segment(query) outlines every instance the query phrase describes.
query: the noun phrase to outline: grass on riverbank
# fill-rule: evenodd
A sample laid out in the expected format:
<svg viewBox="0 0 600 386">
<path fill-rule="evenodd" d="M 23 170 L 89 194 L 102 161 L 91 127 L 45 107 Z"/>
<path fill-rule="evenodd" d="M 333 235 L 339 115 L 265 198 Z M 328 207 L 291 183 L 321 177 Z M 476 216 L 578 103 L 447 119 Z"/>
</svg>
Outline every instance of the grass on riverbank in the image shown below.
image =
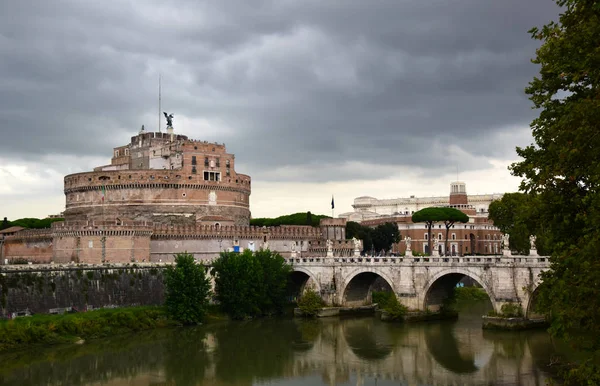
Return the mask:
<svg viewBox="0 0 600 386">
<path fill-rule="evenodd" d="M 37 315 L 4 321 L 0 321 L 0 351 L 31 344 L 45 344 L 71 343 L 82 339 L 86 340 L 157 328 L 178 325 L 173 321 L 168 319 L 163 307 L 129 307 L 131 308 L 103 309 L 82 313 L 59 315 Z"/>
</svg>

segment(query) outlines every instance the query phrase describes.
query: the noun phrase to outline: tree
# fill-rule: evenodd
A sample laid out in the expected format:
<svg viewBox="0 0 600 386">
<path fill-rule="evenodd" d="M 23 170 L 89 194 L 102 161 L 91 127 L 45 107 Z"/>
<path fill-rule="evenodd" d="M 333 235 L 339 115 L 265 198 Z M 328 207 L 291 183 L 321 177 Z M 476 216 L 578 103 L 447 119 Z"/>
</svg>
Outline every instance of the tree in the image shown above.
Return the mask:
<svg viewBox="0 0 600 386">
<path fill-rule="evenodd" d="M 457 222 L 466 223 L 469 219 L 467 215 L 460 211 L 454 208 L 442 207 L 428 207 L 415 212 L 412 216 L 412 223 L 420 223 L 424 222 L 426 224 L 428 231 L 428 245 L 429 253 L 432 253 L 432 237 L 431 230 L 435 222 L 443 222 L 446 228 L 445 251 L 447 250 L 448 233 L 453 224 Z"/>
<path fill-rule="evenodd" d="M 5 216 L 0 226 L 0 230 L 7 229 L 9 226 L 10 228 L 10 223 Z"/>
<path fill-rule="evenodd" d="M 390 222 L 386 222 L 388 223 L 381 224 L 372 229 L 372 234 L 373 246 L 376 252 L 387 251 L 391 250 L 393 244 L 400 242 L 400 234 L 397 224 Z"/>
<path fill-rule="evenodd" d="M 286 215 L 275 218 L 255 218 L 250 220 L 250 225 L 255 226 L 265 226 L 270 227 L 270 226 L 293 225 L 310 225 L 315 227 L 319 226 L 321 218 L 330 218 L 330 216 L 322 215 L 315 215 L 309 212 L 300 212 L 295 214 Z"/>
<path fill-rule="evenodd" d="M 254 253 L 246 249 L 243 253 L 229 252 L 221 253 L 220 257 L 213 263 L 213 273 L 215 280 L 215 290 L 217 299 L 220 303 L 223 310 L 233 318 L 237 319 L 281 312 L 286 300 L 286 290 L 291 269 L 279 254 L 268 250 L 261 250 Z"/>
<path fill-rule="evenodd" d="M 530 244 L 529 235 L 537 235 L 536 246 L 540 254 L 546 254 L 544 224 L 540 222 L 537 213 L 538 196 L 529 195 L 522 193 L 508 193 L 503 195 L 502 199 L 493 201 L 489 207 L 489 217 L 498 228 L 504 233 L 510 235 L 509 244 L 511 249 L 525 255 L 529 254 Z"/>
<path fill-rule="evenodd" d="M 348 221 L 346 224 L 346 237 L 349 239 L 356 238 L 362 241 L 363 251 L 369 251 L 373 249 L 372 233 L 373 229 L 362 225 L 356 222 Z"/>
<path fill-rule="evenodd" d="M 186 253 L 175 254 L 175 266 L 168 267 L 165 273 L 165 283 L 166 287 L 165 304 L 168 315 L 174 319 L 185 324 L 195 324 L 201 322 L 205 316 L 210 294 L 210 283 L 206 273 L 206 268 L 201 264 L 196 263 L 193 255 Z"/>
<path fill-rule="evenodd" d="M 600 33 L 600 3 L 596 0 L 555 0 L 563 11 L 558 21 L 530 31 L 533 38 L 542 42 L 533 61 L 540 66 L 540 74 L 531 81 L 526 91 L 540 115 L 531 124 L 534 144 L 516 150 L 523 160 L 511 166 L 512 173 L 523 178 L 521 189 L 529 195 L 538 197 L 537 215 L 540 222 L 544 224 L 551 260 L 551 269 L 543 273 L 538 297 L 540 306 L 552 316 L 551 333 L 569 339 L 592 354 L 588 362 L 568 373 L 566 384 L 600 384 L 600 374 L 597 363 L 600 352 L 600 242 L 600 135 L 598 127 L 600 120 L 600 51 L 597 46 Z"/>
</svg>

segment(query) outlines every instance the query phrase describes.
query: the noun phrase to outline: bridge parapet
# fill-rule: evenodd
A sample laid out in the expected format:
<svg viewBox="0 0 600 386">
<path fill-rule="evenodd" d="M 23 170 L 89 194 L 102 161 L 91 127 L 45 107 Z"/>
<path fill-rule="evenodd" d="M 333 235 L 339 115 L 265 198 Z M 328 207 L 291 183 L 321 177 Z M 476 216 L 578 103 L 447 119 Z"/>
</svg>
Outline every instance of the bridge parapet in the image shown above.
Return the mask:
<svg viewBox="0 0 600 386">
<path fill-rule="evenodd" d="M 515 256 L 511 257 L 491 256 L 447 257 L 376 257 L 372 256 L 358 257 L 335 257 L 313 256 L 302 256 L 304 257 L 286 258 L 286 262 L 291 265 L 310 266 L 329 266 L 336 265 L 361 266 L 359 265 L 370 266 L 374 265 L 387 266 L 473 266 L 479 267 L 486 266 L 496 266 L 501 267 L 520 266 L 524 267 L 531 266 L 542 267 L 546 268 L 550 266 L 547 256 Z"/>
</svg>

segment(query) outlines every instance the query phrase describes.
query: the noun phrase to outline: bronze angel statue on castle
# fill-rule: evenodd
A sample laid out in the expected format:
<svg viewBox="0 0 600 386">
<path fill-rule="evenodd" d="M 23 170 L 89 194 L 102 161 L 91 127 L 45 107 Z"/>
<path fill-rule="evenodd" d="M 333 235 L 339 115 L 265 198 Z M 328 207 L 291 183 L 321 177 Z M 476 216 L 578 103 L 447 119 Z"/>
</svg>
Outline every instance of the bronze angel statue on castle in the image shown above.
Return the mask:
<svg viewBox="0 0 600 386">
<path fill-rule="evenodd" d="M 172 121 L 174 117 L 172 113 L 170 114 L 165 113 L 167 112 L 163 112 L 164 115 L 167 121 L 167 127 L 172 127 Z"/>
</svg>

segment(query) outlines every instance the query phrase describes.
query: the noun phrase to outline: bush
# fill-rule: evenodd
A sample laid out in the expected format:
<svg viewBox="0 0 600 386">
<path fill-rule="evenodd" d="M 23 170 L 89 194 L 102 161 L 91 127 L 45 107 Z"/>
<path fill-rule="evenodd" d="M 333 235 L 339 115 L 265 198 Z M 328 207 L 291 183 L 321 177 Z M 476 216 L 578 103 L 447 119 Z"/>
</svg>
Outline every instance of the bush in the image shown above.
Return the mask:
<svg viewBox="0 0 600 386">
<path fill-rule="evenodd" d="M 200 323 L 204 318 L 210 295 L 210 283 L 204 266 L 196 263 L 192 255 L 185 253 L 175 255 L 175 260 L 176 266 L 168 268 L 165 272 L 165 304 L 168 316 L 184 324 L 193 324 Z"/>
<path fill-rule="evenodd" d="M 319 310 L 325 306 L 325 304 L 323 300 L 316 291 L 311 288 L 307 288 L 301 297 L 298 301 L 298 307 L 302 310 L 305 315 L 310 316 L 316 316 Z"/>
<path fill-rule="evenodd" d="M 262 250 L 255 252 L 246 249 L 243 253 L 225 252 L 213 263 L 213 274 L 215 278 L 215 286 L 216 298 L 219 302 L 224 312 L 234 319 L 240 319 L 282 312 L 287 300 L 286 291 L 291 268 L 286 264 L 284 259 L 277 253 L 266 250 Z"/>
<path fill-rule="evenodd" d="M 379 308 L 385 311 L 389 314 L 391 320 L 401 320 L 408 310 L 407 307 L 401 304 L 393 292 L 378 292 L 374 291 L 372 294 L 373 303 L 377 303 L 379 306 Z"/>
<path fill-rule="evenodd" d="M 504 317 L 522 317 L 523 313 L 521 305 L 516 303 L 506 303 L 501 306 L 501 315 Z"/>
</svg>

